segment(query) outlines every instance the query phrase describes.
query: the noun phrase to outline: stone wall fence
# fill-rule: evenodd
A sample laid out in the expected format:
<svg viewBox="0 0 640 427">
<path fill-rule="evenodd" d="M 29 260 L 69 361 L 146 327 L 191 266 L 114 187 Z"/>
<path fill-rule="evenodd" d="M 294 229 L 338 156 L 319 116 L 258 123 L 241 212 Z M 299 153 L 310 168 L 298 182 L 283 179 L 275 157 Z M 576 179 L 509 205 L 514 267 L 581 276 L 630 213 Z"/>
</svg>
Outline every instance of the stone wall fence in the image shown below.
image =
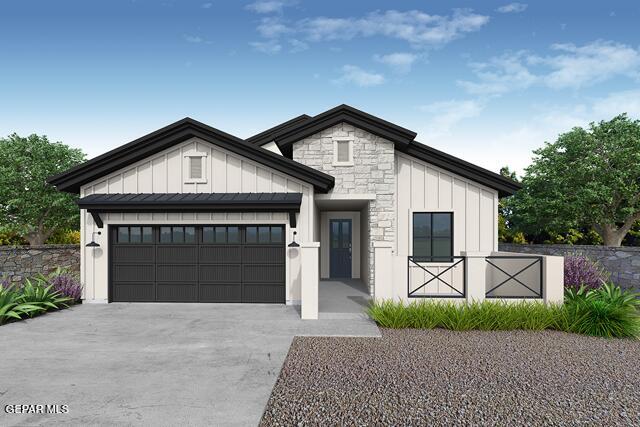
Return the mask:
<svg viewBox="0 0 640 427">
<path fill-rule="evenodd" d="M 79 273 L 80 269 L 80 245 L 72 244 L 74 245 L 53 245 L 31 246 L 0 246 L 0 281 L 7 279 L 12 282 L 19 282 L 26 278 L 33 277 L 40 273 L 45 275 L 53 271 L 58 267 L 65 268 L 72 272 Z"/>
<path fill-rule="evenodd" d="M 499 243 L 499 251 L 540 254 L 543 255 L 560 255 L 565 256 L 569 255 L 580 254 L 598 262 L 601 266 L 611 274 L 611 281 L 625 289 L 633 289 L 640 292 L 640 247 L 618 247 L 579 245 L 527 244 L 523 245 L 519 244 Z"/>
</svg>

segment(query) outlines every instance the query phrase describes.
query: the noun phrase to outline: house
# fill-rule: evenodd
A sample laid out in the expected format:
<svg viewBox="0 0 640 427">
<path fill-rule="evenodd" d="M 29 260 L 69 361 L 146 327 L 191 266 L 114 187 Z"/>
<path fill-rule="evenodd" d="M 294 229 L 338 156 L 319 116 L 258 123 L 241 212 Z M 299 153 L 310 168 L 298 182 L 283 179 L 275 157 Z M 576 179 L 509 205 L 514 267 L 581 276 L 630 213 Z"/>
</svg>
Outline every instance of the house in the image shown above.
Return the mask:
<svg viewBox="0 0 640 427">
<path fill-rule="evenodd" d="M 534 298 L 550 301 L 563 298 L 558 280 L 558 259 L 498 253 L 498 199 L 519 190 L 516 182 L 415 141 L 416 133 L 345 104 L 314 116 L 300 116 L 244 140 L 187 117 L 48 179 L 57 189 L 80 195 L 82 247 L 81 270 L 86 302 L 228 302 L 302 304 L 302 317 L 317 318 L 318 296 L 325 279 L 358 279 L 375 298 Z"/>
</svg>

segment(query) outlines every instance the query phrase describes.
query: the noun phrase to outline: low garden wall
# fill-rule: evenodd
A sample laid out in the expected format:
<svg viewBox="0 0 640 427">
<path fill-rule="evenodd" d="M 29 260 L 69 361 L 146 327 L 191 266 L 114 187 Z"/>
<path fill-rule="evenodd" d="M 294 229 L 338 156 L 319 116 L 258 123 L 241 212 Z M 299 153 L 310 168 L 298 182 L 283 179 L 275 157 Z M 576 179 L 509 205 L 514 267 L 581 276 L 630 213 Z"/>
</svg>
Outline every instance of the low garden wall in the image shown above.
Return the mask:
<svg viewBox="0 0 640 427">
<path fill-rule="evenodd" d="M 7 278 L 13 282 L 17 282 L 29 277 L 37 275 L 38 273 L 47 274 L 53 271 L 58 267 L 66 268 L 70 271 L 78 273 L 80 266 L 80 245 L 44 245 L 42 246 L 0 246 L 0 280 Z"/>
<path fill-rule="evenodd" d="M 634 289 L 640 291 L 640 247 L 616 247 L 600 246 L 578 245 L 552 245 L 548 244 L 534 245 L 527 245 L 500 243 L 499 250 L 502 251 L 548 255 L 560 255 L 564 256 L 578 253 L 588 257 L 599 262 L 604 269 L 611 273 L 611 281 L 626 289 Z"/>
</svg>

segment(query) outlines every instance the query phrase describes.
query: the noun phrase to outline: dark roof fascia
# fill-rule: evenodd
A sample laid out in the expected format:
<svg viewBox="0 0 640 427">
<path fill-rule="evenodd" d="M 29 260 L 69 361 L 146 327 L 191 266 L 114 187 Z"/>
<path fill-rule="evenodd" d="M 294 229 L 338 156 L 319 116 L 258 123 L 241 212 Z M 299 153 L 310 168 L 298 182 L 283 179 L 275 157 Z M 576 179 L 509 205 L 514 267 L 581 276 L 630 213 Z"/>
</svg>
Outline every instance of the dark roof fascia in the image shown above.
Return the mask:
<svg viewBox="0 0 640 427">
<path fill-rule="evenodd" d="M 407 129 L 354 108 L 347 105 L 341 105 L 311 118 L 290 129 L 280 133 L 274 139 L 279 148 L 283 151 L 291 144 L 342 122 L 347 123 L 393 142 L 397 147 L 405 147 L 409 145 L 417 135 L 416 133 Z"/>
<path fill-rule="evenodd" d="M 326 193 L 333 187 L 335 181 L 333 177 L 267 150 L 246 142 L 241 139 L 189 118 L 186 118 L 108 152 L 71 169 L 63 173 L 49 178 L 48 182 L 64 192 L 79 193 L 81 186 L 168 148 L 195 137 L 252 160 L 313 185 L 317 192 Z"/>
<path fill-rule="evenodd" d="M 489 187 L 498 191 L 500 197 L 504 197 L 512 195 L 523 186 L 520 184 L 508 178 L 438 150 L 415 141 L 404 149 L 400 151 L 418 159 L 434 165 Z"/>
<path fill-rule="evenodd" d="M 259 133 L 250 137 L 245 140 L 252 144 L 261 146 L 274 140 L 274 137 L 279 134 L 285 132 L 289 129 L 311 118 L 308 114 L 303 114 Z"/>
</svg>

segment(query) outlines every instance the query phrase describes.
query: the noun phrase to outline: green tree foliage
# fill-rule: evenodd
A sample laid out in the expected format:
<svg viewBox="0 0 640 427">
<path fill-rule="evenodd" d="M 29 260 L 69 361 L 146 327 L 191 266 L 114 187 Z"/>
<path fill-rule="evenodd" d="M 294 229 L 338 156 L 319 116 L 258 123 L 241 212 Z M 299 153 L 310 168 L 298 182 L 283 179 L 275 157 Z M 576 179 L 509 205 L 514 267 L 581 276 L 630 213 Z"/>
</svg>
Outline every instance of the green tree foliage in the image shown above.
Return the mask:
<svg viewBox="0 0 640 427">
<path fill-rule="evenodd" d="M 47 177 L 62 172 L 84 161 L 85 156 L 81 150 L 71 148 L 59 142 L 52 143 L 46 137 L 33 134 L 25 138 L 14 133 L 6 138 L 0 138 L 0 227 L 6 232 L 13 232 L 23 237 L 32 245 L 42 244 L 58 229 L 77 229 L 79 225 L 79 211 L 75 202 L 76 196 L 60 192 L 46 182 Z"/>
<path fill-rule="evenodd" d="M 609 121 L 591 123 L 588 129 L 577 127 L 559 136 L 555 143 L 546 143 L 544 147 L 534 151 L 535 157 L 522 179 L 523 189 L 507 200 L 509 218 L 517 228 L 529 235 L 539 235 L 546 232 L 551 236 L 565 234 L 569 230 L 594 229 L 601 237 L 605 245 L 619 246 L 636 221 L 640 220 L 640 121 L 630 119 L 623 113 Z"/>
</svg>

